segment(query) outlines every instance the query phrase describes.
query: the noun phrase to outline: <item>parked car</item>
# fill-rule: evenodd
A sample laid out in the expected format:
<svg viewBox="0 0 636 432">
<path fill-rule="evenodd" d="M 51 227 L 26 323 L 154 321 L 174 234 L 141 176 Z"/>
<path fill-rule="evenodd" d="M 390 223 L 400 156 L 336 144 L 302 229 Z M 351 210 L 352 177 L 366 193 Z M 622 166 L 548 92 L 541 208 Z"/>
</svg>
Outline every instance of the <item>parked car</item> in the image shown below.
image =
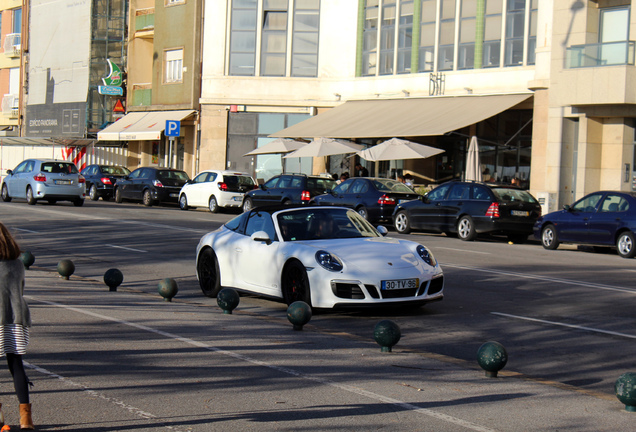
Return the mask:
<svg viewBox="0 0 636 432">
<path fill-rule="evenodd" d="M 413 230 L 419 230 L 433 232 L 442 232 L 448 235 L 457 235 L 461 240 L 470 241 L 475 239 L 479 233 L 498 234 L 507 236 L 509 240 L 517 243 L 524 242 L 533 231 L 533 225 L 542 212 L 538 202 L 528 191 L 512 186 L 488 184 L 481 182 L 450 181 L 437 187 L 418 199 L 401 204 L 396 207 L 393 216 L 393 221 L 396 231 L 405 234 Z"/>
<path fill-rule="evenodd" d="M 231 171 L 206 170 L 201 172 L 183 186 L 180 192 L 179 199 L 179 205 L 182 210 L 186 210 L 193 207 L 208 207 L 211 213 L 216 213 L 222 207 L 241 207 L 246 192 L 255 189 L 256 185 L 255 181 L 249 174 Z"/>
<path fill-rule="evenodd" d="M 76 206 L 82 206 L 86 195 L 85 180 L 73 163 L 68 161 L 44 159 L 27 159 L 19 164 L 14 170 L 7 170 L 7 174 L 2 183 L 0 195 L 3 201 L 8 202 L 15 198 L 25 199 L 29 205 L 34 205 L 39 200 L 45 200 L 52 204 L 62 200 L 71 201 Z"/>
<path fill-rule="evenodd" d="M 419 195 L 406 185 L 393 179 L 382 178 L 354 177 L 339 184 L 329 193 L 317 196 L 312 200 L 315 204 L 324 205 L 346 206 L 354 209 L 366 219 L 372 222 L 391 220 L 396 204 L 416 199 Z"/>
<path fill-rule="evenodd" d="M 636 254 L 635 234 L 636 230 L 636 193 L 632 192 L 604 191 L 599 191 L 588 194 L 570 206 L 566 205 L 563 210 L 549 213 L 539 218 L 534 225 L 534 235 L 542 244 L 544 248 L 552 250 L 558 248 L 560 243 L 570 243 L 597 246 L 609 246 L 616 247 L 618 254 L 625 258 L 633 258 Z"/>
<path fill-rule="evenodd" d="M 264 184 L 257 189 L 250 191 L 246 193 L 243 202 L 243 210 L 247 211 L 257 206 L 271 205 L 284 204 L 282 205 L 301 204 L 308 204 L 315 196 L 326 193 L 331 190 L 336 186 L 336 182 L 331 177 L 315 176 L 310 176 L 303 174 L 281 174 L 270 179 Z"/>
<path fill-rule="evenodd" d="M 442 300 L 444 284 L 443 272 L 430 250 L 417 242 L 382 237 L 387 231 L 383 226 L 377 230 L 354 210 L 341 207 L 295 206 L 258 207 L 243 213 L 216 230 L 202 237 L 196 249 L 197 275 L 203 294 L 215 298 L 222 287 L 232 287 L 240 290 L 280 299 L 289 304 L 295 301 L 303 301 L 316 308 L 409 304 L 418 305 L 437 300 Z"/>
<path fill-rule="evenodd" d="M 130 170 L 123 166 L 94 164 L 88 166 L 81 171 L 81 175 L 86 179 L 86 189 L 91 200 L 96 201 L 101 197 L 104 200 L 110 200 L 114 195 L 114 186 L 117 181 L 125 176 L 130 174 Z"/>
<path fill-rule="evenodd" d="M 117 181 L 115 185 L 115 201 L 120 203 L 124 200 L 141 201 L 146 206 L 150 206 L 160 203 L 178 203 L 179 193 L 184 184 L 189 180 L 188 174 L 184 171 L 168 168 L 146 167 L 142 167 L 133 171 L 128 175 Z"/>
</svg>

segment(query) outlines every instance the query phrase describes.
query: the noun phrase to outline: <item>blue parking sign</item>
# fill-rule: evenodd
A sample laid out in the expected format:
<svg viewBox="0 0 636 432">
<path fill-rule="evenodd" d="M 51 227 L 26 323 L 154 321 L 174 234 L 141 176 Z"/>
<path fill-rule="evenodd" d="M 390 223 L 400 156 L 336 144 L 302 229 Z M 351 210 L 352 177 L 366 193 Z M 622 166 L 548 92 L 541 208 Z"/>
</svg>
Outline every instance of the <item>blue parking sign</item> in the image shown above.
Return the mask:
<svg viewBox="0 0 636 432">
<path fill-rule="evenodd" d="M 180 136 L 180 121 L 170 120 L 166 120 L 165 132 L 165 136 L 172 137 Z"/>
</svg>

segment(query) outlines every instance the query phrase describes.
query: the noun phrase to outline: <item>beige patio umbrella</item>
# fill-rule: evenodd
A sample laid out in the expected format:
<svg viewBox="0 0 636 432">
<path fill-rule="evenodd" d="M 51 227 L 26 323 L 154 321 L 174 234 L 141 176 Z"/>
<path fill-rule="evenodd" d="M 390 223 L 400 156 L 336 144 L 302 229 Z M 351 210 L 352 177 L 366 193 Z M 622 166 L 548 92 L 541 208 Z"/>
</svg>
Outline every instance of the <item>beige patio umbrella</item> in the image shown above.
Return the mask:
<svg viewBox="0 0 636 432">
<path fill-rule="evenodd" d="M 465 181 L 482 181 L 482 176 L 480 159 L 479 154 L 479 146 L 478 141 L 476 136 L 472 136 L 470 142 L 469 148 L 467 154 L 465 173 Z"/>
<path fill-rule="evenodd" d="M 445 150 L 429 146 L 398 138 L 392 138 L 379 144 L 361 151 L 357 152 L 360 157 L 368 161 L 395 160 L 409 159 L 426 158 L 439 154 L 445 151 Z"/>
<path fill-rule="evenodd" d="M 303 157 L 321 157 L 340 154 L 354 153 L 361 150 L 364 147 L 349 141 L 321 137 L 315 139 L 308 144 L 297 150 L 284 156 L 284 158 Z"/>
<path fill-rule="evenodd" d="M 292 139 L 284 138 L 278 138 L 269 142 L 264 145 L 244 154 L 243 156 L 252 156 L 268 154 L 279 154 L 288 153 L 299 149 L 307 144 L 307 142 Z"/>
</svg>

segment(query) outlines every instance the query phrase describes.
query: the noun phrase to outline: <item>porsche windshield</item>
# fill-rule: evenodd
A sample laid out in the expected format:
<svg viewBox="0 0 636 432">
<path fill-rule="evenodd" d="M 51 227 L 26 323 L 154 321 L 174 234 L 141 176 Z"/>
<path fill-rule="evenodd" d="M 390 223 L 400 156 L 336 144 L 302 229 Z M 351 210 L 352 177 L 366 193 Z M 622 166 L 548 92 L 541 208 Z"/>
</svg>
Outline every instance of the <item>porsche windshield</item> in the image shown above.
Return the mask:
<svg viewBox="0 0 636 432">
<path fill-rule="evenodd" d="M 378 237 L 381 236 L 370 223 L 353 210 L 341 209 L 333 209 L 316 207 L 282 212 L 278 213 L 277 220 L 283 241 L 317 240 L 351 238 Z"/>
</svg>

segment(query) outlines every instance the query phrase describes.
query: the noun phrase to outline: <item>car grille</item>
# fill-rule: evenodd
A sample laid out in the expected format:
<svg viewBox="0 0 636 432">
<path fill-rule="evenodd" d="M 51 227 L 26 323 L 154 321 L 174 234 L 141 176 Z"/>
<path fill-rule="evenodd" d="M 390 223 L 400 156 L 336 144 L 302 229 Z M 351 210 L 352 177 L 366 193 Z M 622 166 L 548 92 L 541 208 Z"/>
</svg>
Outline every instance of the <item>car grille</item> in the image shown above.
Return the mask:
<svg viewBox="0 0 636 432">
<path fill-rule="evenodd" d="M 443 275 L 429 281 L 423 282 L 419 288 L 391 290 L 387 290 L 380 292 L 375 285 L 364 285 L 370 296 L 375 299 L 388 299 L 412 297 L 419 296 L 425 294 L 432 295 L 438 293 L 443 289 L 444 281 Z M 334 294 L 339 298 L 352 299 L 365 299 L 364 293 L 358 284 L 354 283 L 340 282 L 332 282 L 331 287 Z"/>
<path fill-rule="evenodd" d="M 358 284 L 352 283 L 348 283 L 336 282 L 332 284 L 332 290 L 335 295 L 340 298 L 353 299 L 364 299 L 365 296 Z"/>
</svg>

